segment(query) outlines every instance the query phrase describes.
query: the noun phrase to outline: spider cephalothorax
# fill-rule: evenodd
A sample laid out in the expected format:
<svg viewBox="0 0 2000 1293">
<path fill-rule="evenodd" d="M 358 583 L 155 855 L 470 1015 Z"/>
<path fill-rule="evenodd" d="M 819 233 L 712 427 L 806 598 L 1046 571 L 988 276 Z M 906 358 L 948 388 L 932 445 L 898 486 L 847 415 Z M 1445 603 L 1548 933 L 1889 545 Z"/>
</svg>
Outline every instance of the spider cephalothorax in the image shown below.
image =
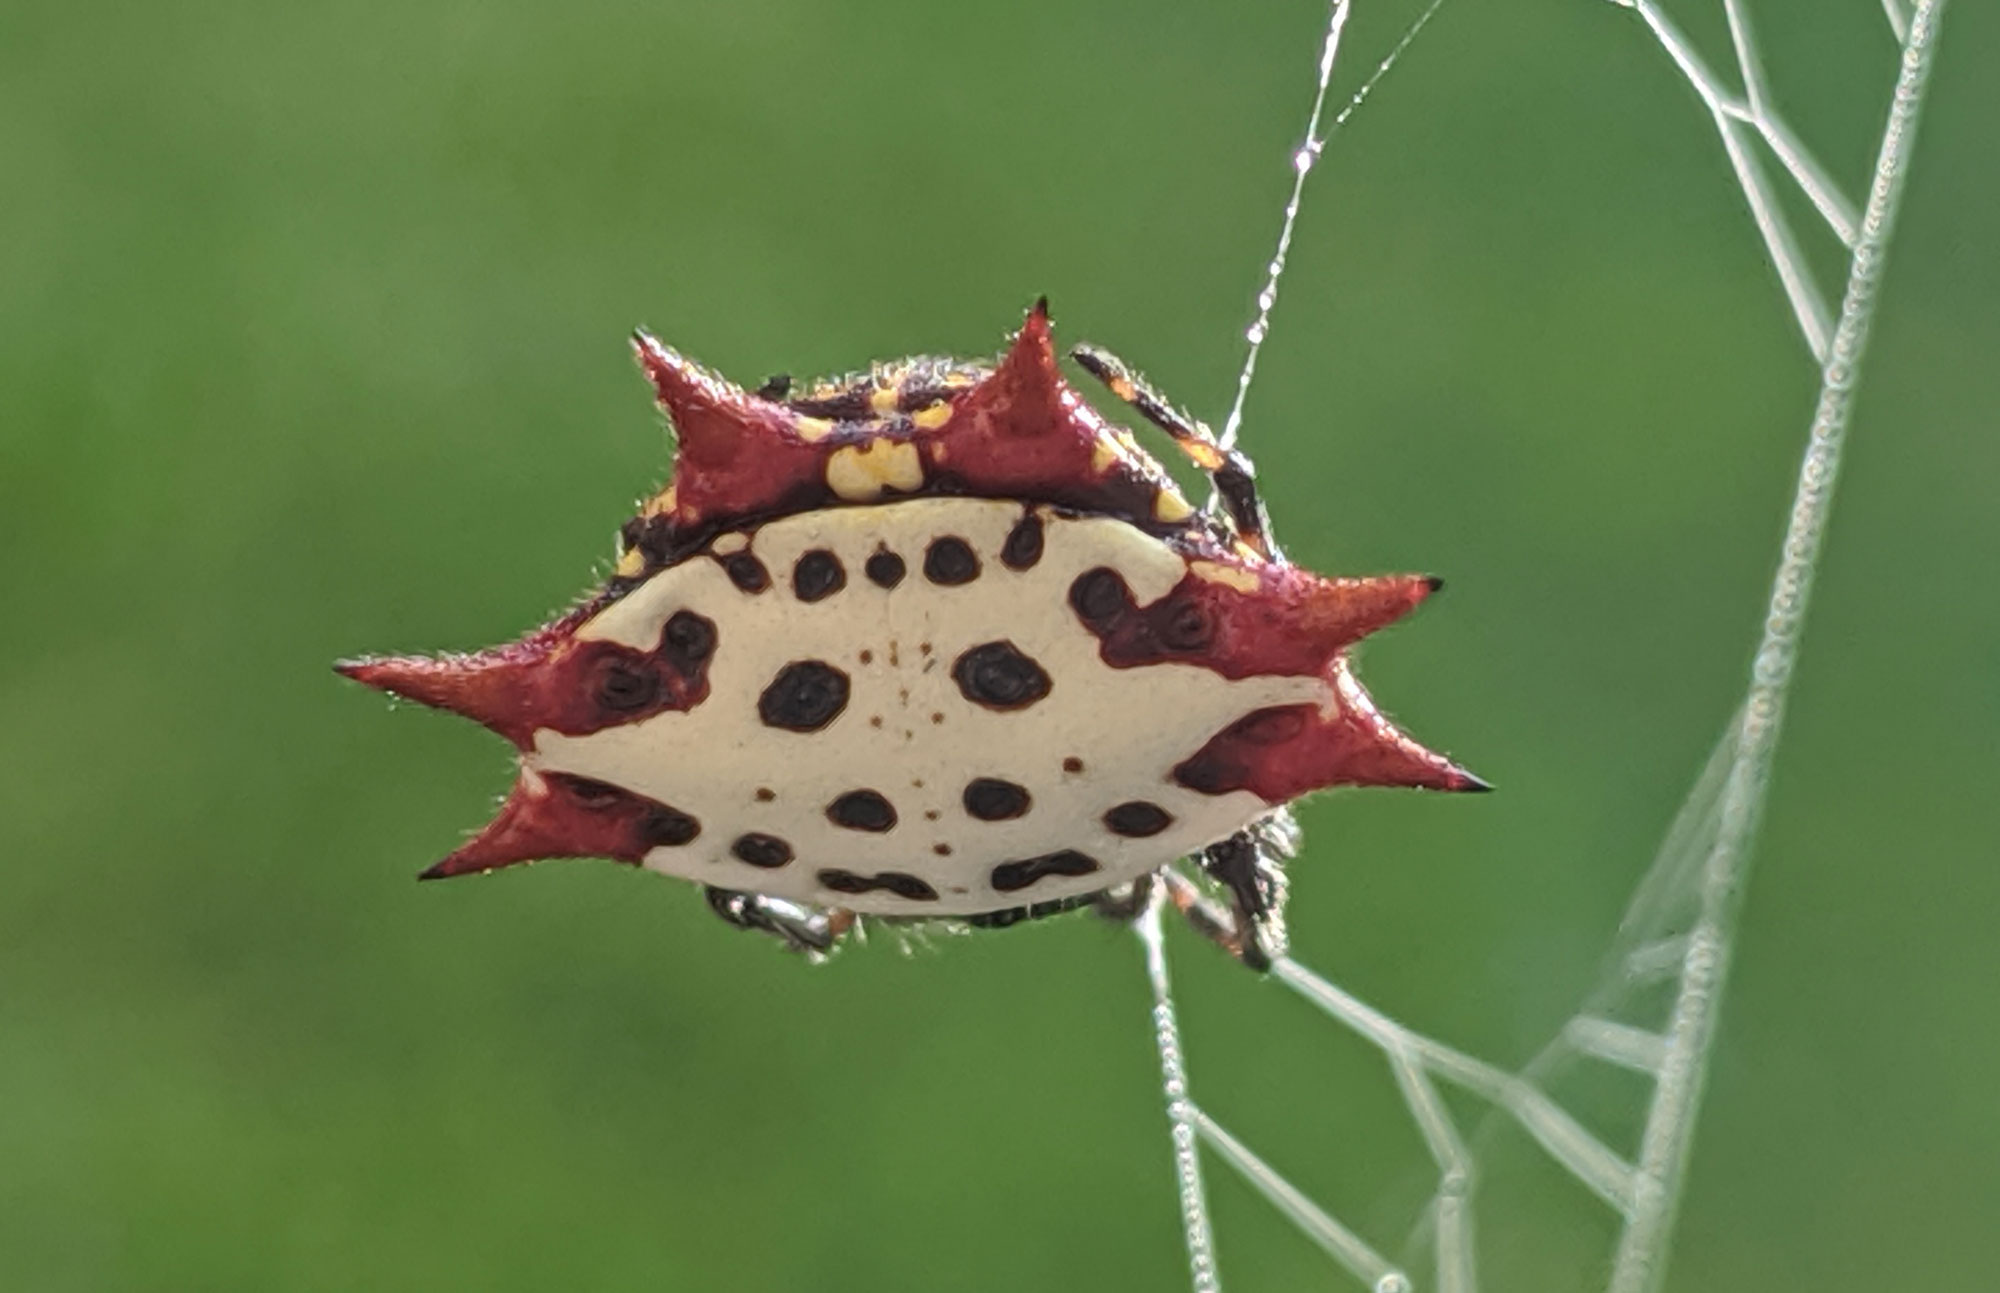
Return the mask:
<svg viewBox="0 0 2000 1293">
<path fill-rule="evenodd" d="M 1269 541 L 1248 466 L 1101 351 L 1080 347 L 1075 358 L 1163 429 L 1216 480 L 1223 517 L 1193 509 L 1157 462 L 1064 383 L 1040 303 L 995 366 L 919 358 L 794 393 L 784 378 L 746 394 L 640 333 L 634 347 L 679 438 L 671 484 L 625 526 L 615 576 L 580 607 L 511 645 L 465 656 L 369 658 L 339 666 L 350 678 L 479 720 L 520 748 L 520 780 L 490 825 L 424 874 L 443 878 L 550 857 L 607 856 L 699 882 L 726 918 L 822 948 L 859 914 L 996 924 L 1131 892 L 1172 860 L 1194 854 L 1230 891 L 1249 932 L 1233 949 L 1260 962 L 1277 929 L 1273 813 L 1307 791 L 1344 784 L 1482 790 L 1483 783 L 1391 726 L 1353 677 L 1346 648 L 1419 605 L 1438 585 L 1426 576 L 1327 579 L 1287 563 Z"/>
</svg>

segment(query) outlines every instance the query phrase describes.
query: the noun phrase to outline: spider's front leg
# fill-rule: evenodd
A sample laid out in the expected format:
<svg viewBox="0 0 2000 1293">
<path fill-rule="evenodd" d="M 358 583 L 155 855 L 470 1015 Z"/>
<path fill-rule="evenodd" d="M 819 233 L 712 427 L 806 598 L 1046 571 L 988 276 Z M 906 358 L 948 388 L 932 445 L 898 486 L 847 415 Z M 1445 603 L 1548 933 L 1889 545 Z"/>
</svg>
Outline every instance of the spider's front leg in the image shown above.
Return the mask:
<svg viewBox="0 0 2000 1293">
<path fill-rule="evenodd" d="M 1237 449 L 1224 447 L 1206 425 L 1177 408 L 1120 359 L 1102 348 L 1086 344 L 1075 347 L 1070 356 L 1120 399 L 1170 436 L 1178 448 L 1209 476 L 1239 538 L 1261 556 L 1276 559 L 1280 556 L 1270 536 L 1269 517 L 1255 484 L 1255 464 Z"/>
<path fill-rule="evenodd" d="M 841 938 L 854 924 L 854 914 L 844 909 L 820 910 L 782 899 L 707 886 L 703 891 L 712 911 L 732 927 L 756 931 L 778 937 L 791 949 L 818 958 L 830 953 Z"/>
</svg>

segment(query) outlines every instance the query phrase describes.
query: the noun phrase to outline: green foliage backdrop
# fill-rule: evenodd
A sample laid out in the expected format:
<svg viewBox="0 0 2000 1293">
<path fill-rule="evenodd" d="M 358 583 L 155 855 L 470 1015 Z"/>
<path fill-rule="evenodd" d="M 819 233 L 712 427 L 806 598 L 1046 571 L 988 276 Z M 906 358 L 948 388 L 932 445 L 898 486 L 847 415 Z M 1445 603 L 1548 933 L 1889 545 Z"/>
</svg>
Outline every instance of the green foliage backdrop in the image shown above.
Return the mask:
<svg viewBox="0 0 2000 1293">
<path fill-rule="evenodd" d="M 578 2 L 24 2 L 0 8 L 0 915 L 0 1284 L 13 1290 L 1174 1289 L 1182 1264 L 1136 946 L 1083 917 L 903 952 L 883 939 L 815 969 L 713 921 L 691 889 L 595 863 L 419 888 L 409 878 L 483 817 L 509 762 L 486 733 L 340 684 L 326 663 L 361 650 L 471 647 L 515 635 L 601 572 L 615 526 L 664 470 L 664 443 L 623 339 L 639 323 L 738 378 L 840 370 L 906 350 L 992 352 L 1036 293 L 1051 294 L 1061 334 L 1113 345 L 1208 417 L 1221 415 L 1286 185 L 1324 15 L 1316 4 Z M 1333 146 L 1316 181 L 1248 427 L 1282 532 L 1302 561 L 1339 571 L 1439 570 L 1449 593 L 1369 651 L 1363 672 L 1393 713 L 1500 785 L 1493 797 L 1336 796 L 1311 804 L 1294 894 L 1300 956 L 1397 1015 L 1508 1064 L 1532 1054 L 1585 991 L 1627 895 L 1741 688 L 1814 378 L 1699 106 L 1625 11 L 1588 0 L 1458 0 Z M 1996 657 L 1995 220 L 1993 13 L 1967 2 L 1948 23 L 1747 919 L 1671 1286 L 1679 1290 L 1973 1288 L 1996 1192 Z M 1385 1238 L 1424 1189 L 1410 1132 L 1368 1058 L 1229 964 L 1180 938 L 1184 1017 L 1205 1102 L 1304 1184 Z M 1777 87 L 1796 126 L 1858 193 L 1893 75 L 1893 46 L 1873 3 L 1757 5 Z M 1555 1289 L 1594 1286 L 1577 1254 L 1604 1223 L 1545 1174 L 1506 1195 L 1512 1211 L 1570 1208 L 1552 1249 L 1497 1216 L 1482 1231 L 1492 1267 Z M 1224 1273 L 1239 1290 L 1335 1286 L 1319 1256 L 1227 1182 L 1217 1196 Z M 1348 36 L 1350 87 L 1412 13 L 1364 2 Z"/>
</svg>

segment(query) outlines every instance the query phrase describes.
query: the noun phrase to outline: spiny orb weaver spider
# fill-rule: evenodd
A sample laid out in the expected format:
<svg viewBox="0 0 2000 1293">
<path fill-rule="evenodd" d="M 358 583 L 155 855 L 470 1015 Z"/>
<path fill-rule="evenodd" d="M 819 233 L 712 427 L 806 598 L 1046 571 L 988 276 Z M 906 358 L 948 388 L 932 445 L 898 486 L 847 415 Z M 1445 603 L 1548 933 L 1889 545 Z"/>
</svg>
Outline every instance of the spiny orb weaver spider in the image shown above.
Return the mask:
<svg viewBox="0 0 2000 1293">
<path fill-rule="evenodd" d="M 1160 429 L 1214 481 L 1221 515 L 1191 507 L 1157 460 L 1083 401 L 1061 376 L 1043 300 L 995 364 L 917 357 L 797 390 L 782 376 L 746 393 L 639 332 L 633 345 L 679 441 L 670 484 L 623 527 L 615 574 L 582 604 L 517 642 L 469 655 L 370 657 L 337 665 L 348 678 L 480 721 L 520 748 L 520 778 L 493 821 L 422 877 L 452 877 L 544 858 L 606 857 L 695 881 L 727 921 L 824 953 L 862 916 L 999 926 L 1083 906 L 1130 914 L 1171 862 L 1191 855 L 1231 899 L 1233 923 L 1209 917 L 1183 886 L 1169 891 L 1197 925 L 1254 968 L 1282 950 L 1283 863 L 1295 839 L 1284 805 L 1312 790 L 1345 784 L 1483 790 L 1486 783 L 1393 727 L 1354 678 L 1346 649 L 1415 608 L 1440 586 L 1431 576 L 1325 578 L 1288 563 L 1271 540 L 1249 461 L 1171 405 L 1107 352 L 1083 345 L 1071 357 Z"/>
</svg>

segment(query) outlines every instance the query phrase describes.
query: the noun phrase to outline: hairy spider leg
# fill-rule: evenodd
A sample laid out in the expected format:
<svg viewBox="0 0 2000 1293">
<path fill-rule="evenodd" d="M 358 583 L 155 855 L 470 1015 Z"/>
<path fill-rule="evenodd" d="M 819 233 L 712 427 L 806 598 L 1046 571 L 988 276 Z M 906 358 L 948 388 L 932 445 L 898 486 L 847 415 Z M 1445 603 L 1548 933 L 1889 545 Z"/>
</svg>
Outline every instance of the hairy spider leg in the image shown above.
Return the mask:
<svg viewBox="0 0 2000 1293">
<path fill-rule="evenodd" d="M 1254 463 L 1238 450 L 1223 447 L 1208 426 L 1176 407 L 1119 358 L 1101 347 L 1083 343 L 1073 348 L 1069 356 L 1101 382 L 1115 396 L 1168 435 L 1184 455 L 1210 477 L 1239 538 L 1261 556 L 1275 560 L 1283 559 L 1271 537 L 1268 513 L 1256 488 Z"/>
</svg>

